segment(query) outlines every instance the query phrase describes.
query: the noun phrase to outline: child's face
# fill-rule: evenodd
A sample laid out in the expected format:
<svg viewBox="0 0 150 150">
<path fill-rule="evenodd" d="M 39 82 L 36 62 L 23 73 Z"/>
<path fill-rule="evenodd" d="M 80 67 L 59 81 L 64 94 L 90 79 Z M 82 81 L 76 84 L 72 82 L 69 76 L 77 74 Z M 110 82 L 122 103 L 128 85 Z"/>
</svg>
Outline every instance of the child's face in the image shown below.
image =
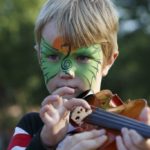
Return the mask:
<svg viewBox="0 0 150 150">
<path fill-rule="evenodd" d="M 103 72 L 103 55 L 100 44 L 94 44 L 88 47 L 84 47 L 77 49 L 72 49 L 71 45 L 67 45 L 66 43 L 63 43 L 61 36 L 57 34 L 57 31 L 53 22 L 48 24 L 46 24 L 42 33 L 43 38 L 42 38 L 40 47 L 41 49 L 41 68 L 43 72 L 44 77 L 47 88 L 49 91 L 51 93 L 60 88 L 65 87 L 69 87 L 74 89 L 75 93 L 72 95 L 64 95 L 64 97 L 69 98 L 75 97 L 81 93 L 85 91 L 90 89 L 94 92 L 98 92 L 100 90 L 100 86 Z"/>
</svg>

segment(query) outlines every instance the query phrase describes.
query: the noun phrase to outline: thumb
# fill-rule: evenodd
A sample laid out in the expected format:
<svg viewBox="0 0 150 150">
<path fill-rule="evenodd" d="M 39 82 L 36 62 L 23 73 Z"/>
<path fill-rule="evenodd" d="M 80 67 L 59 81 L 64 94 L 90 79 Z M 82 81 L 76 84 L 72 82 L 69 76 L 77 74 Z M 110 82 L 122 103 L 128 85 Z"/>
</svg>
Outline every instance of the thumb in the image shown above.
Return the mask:
<svg viewBox="0 0 150 150">
<path fill-rule="evenodd" d="M 84 100 L 82 99 L 77 98 L 79 99 L 75 98 L 72 98 L 72 99 L 64 102 L 64 106 L 67 110 L 72 111 L 75 107 L 80 106 L 84 107 L 86 109 L 91 109 L 90 105 Z"/>
<path fill-rule="evenodd" d="M 149 107 L 145 107 L 142 111 L 139 117 L 140 121 L 141 121 L 149 125 L 150 125 L 150 108 Z"/>
</svg>

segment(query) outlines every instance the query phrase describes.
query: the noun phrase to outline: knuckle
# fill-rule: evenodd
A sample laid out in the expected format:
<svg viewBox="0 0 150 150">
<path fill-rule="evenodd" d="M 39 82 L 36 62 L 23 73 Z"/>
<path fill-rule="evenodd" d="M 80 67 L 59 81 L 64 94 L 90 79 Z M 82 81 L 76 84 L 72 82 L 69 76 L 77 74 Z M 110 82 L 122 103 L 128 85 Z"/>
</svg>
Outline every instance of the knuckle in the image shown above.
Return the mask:
<svg viewBox="0 0 150 150">
<path fill-rule="evenodd" d="M 73 135 L 74 140 L 77 140 L 78 138 L 78 134 L 74 134 L 76 135 Z"/>
<path fill-rule="evenodd" d="M 99 135 L 98 131 L 96 130 L 92 130 L 91 132 L 92 136 L 96 136 Z"/>
<path fill-rule="evenodd" d="M 83 149 L 88 149 L 88 145 L 87 141 L 82 141 L 81 140 L 80 145 Z"/>
<path fill-rule="evenodd" d="M 68 136 L 67 135 L 66 140 L 71 141 L 72 140 L 72 136 Z"/>
<path fill-rule="evenodd" d="M 141 145 L 145 142 L 141 140 L 136 139 L 138 140 L 135 140 L 133 141 L 135 145 Z"/>
<path fill-rule="evenodd" d="M 75 134 L 74 136 L 73 134 L 73 140 L 76 142 L 80 142 L 80 138 L 79 134 Z"/>
<path fill-rule="evenodd" d="M 127 145 L 126 143 L 126 147 L 130 150 L 135 150 L 134 146 L 130 143 Z"/>
<path fill-rule="evenodd" d="M 133 146 L 132 146 L 128 149 L 131 150 L 139 150 Z"/>
<path fill-rule="evenodd" d="M 128 149 L 130 150 L 132 147 L 132 145 L 129 141 L 128 143 L 126 142 L 125 144 Z"/>
<path fill-rule="evenodd" d="M 66 143 L 68 143 L 72 142 L 72 136 L 67 136 L 64 141 L 64 145 Z"/>
</svg>

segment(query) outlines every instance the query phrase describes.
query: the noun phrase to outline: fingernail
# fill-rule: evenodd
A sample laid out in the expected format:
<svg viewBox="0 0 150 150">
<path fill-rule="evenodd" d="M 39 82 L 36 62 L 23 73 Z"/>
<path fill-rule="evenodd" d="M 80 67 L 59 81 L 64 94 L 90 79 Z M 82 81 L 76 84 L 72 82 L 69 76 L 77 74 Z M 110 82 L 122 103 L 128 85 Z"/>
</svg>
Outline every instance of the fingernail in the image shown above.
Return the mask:
<svg viewBox="0 0 150 150">
<path fill-rule="evenodd" d="M 116 139 L 117 141 L 121 139 L 121 136 L 116 136 Z"/>
<path fill-rule="evenodd" d="M 100 135 L 107 133 L 106 132 L 106 130 L 102 129 L 100 130 L 99 131 Z"/>
<path fill-rule="evenodd" d="M 122 134 L 123 133 L 124 133 L 128 131 L 128 129 L 124 127 L 121 129 Z"/>
<path fill-rule="evenodd" d="M 102 140 L 105 140 L 109 138 L 105 135 L 103 135 L 100 137 L 104 139 Z"/>
<path fill-rule="evenodd" d="M 52 100 L 55 100 L 61 97 L 58 95 L 53 95 L 51 96 Z"/>
</svg>

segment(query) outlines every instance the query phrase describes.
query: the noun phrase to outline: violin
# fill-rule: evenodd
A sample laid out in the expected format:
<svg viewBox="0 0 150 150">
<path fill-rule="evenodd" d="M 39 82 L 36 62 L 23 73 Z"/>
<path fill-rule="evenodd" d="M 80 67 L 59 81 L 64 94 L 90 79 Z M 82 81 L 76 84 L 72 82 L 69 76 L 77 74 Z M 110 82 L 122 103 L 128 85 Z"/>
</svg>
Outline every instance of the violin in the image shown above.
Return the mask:
<svg viewBox="0 0 150 150">
<path fill-rule="evenodd" d="M 105 128 L 108 136 L 108 140 L 99 148 L 96 150 L 117 150 L 116 146 L 115 139 L 116 136 L 121 134 L 121 128 L 125 127 L 129 129 L 133 129 L 135 130 L 145 138 L 150 138 L 150 126 L 147 125 L 139 121 L 139 116 L 144 107 L 146 107 L 147 104 L 145 99 L 127 100 L 129 101 L 125 104 L 117 94 L 113 94 L 110 90 L 103 90 L 96 94 L 92 94 L 90 90 L 89 90 L 79 96 L 81 99 L 81 97 L 85 100 L 90 104 L 92 109 L 91 110 L 87 110 L 82 107 L 76 107 L 71 113 L 70 118 L 70 122 L 76 127 L 76 133 L 79 132 L 90 131 L 88 130 L 96 129 Z"/>
</svg>

